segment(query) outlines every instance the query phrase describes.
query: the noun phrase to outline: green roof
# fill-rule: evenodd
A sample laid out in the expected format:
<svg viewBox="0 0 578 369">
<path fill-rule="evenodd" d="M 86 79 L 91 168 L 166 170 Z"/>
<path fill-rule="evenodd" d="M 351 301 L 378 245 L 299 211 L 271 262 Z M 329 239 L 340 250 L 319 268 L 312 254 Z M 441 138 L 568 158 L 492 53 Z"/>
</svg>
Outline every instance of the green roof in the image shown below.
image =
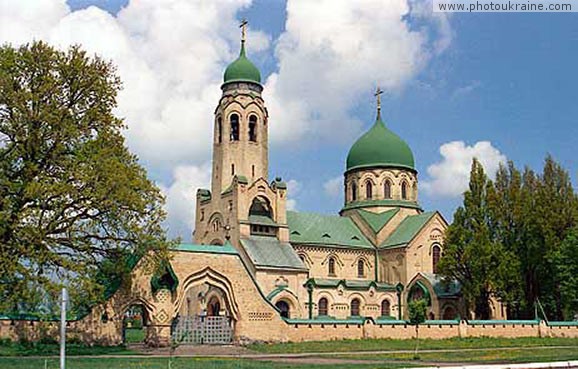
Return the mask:
<svg viewBox="0 0 578 369">
<path fill-rule="evenodd" d="M 427 212 L 416 215 L 407 216 L 393 232 L 380 246 L 380 248 L 392 248 L 408 244 L 435 214 L 435 212 Z"/>
<path fill-rule="evenodd" d="M 248 223 L 252 224 L 269 226 L 278 227 L 278 224 L 273 220 L 269 217 L 264 215 L 249 215 Z"/>
<path fill-rule="evenodd" d="M 244 41 L 243 43 L 242 41 L 240 53 L 239 57 L 226 68 L 224 75 L 224 83 L 235 82 L 251 82 L 261 84 L 261 77 L 260 73 L 258 69 L 246 56 Z"/>
<path fill-rule="evenodd" d="M 461 291 L 461 286 L 458 281 L 454 280 L 445 282 L 441 276 L 437 274 L 429 273 L 422 272 L 421 274 L 429 281 L 432 286 L 435 293 L 438 297 L 451 297 L 459 295 Z"/>
<path fill-rule="evenodd" d="M 357 211 L 361 217 L 372 229 L 376 233 L 378 233 L 395 215 L 399 212 L 399 208 L 395 208 L 397 209 L 392 209 L 384 212 L 376 213 L 364 210 L 361 209 Z"/>
<path fill-rule="evenodd" d="M 348 171 L 355 169 L 375 167 L 397 167 L 415 170 L 413 153 L 407 143 L 394 133 L 387 128 L 379 116 L 372 128 L 363 135 L 354 143 L 349 152 L 346 165 Z"/>
<path fill-rule="evenodd" d="M 315 278 L 310 278 L 304 285 L 311 285 L 318 288 L 336 288 L 340 285 L 343 285 L 344 288 L 351 290 L 369 290 L 369 288 L 373 286 L 377 290 L 386 290 L 391 291 L 395 290 L 395 286 L 385 283 L 377 282 L 370 280 L 355 280 L 337 279 Z"/>
<path fill-rule="evenodd" d="M 351 202 L 345 205 L 342 209 L 343 212 L 344 210 L 359 209 L 369 207 L 385 206 L 392 207 L 399 207 L 412 208 L 420 210 L 422 209 L 416 201 L 405 200 L 385 199 L 373 199 L 371 200 L 359 200 Z"/>
<path fill-rule="evenodd" d="M 183 243 L 178 245 L 170 250 L 176 251 L 185 252 L 208 253 L 219 254 L 231 254 L 235 255 L 239 253 L 231 244 L 227 242 L 224 246 L 216 245 L 211 245 L 189 244 L 185 244 Z"/>
<path fill-rule="evenodd" d="M 317 244 L 331 246 L 364 248 L 373 249 L 372 245 L 357 227 L 351 219 L 346 217 L 289 211 L 287 213 L 287 221 L 290 232 L 290 242 L 301 244 Z"/>
<path fill-rule="evenodd" d="M 268 267 L 301 270 L 307 271 L 307 269 L 297 255 L 292 246 L 288 243 L 280 242 L 276 237 L 258 236 L 252 236 L 249 238 L 240 240 L 241 243 L 248 255 L 254 265 L 260 267 Z"/>
</svg>

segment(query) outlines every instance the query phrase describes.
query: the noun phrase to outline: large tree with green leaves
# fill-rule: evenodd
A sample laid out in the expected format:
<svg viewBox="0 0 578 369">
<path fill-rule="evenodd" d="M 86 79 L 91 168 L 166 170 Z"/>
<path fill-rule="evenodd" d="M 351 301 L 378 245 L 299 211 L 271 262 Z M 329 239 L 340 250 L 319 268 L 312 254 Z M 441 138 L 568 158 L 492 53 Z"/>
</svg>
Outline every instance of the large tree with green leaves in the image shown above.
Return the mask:
<svg viewBox="0 0 578 369">
<path fill-rule="evenodd" d="M 455 211 L 453 223 L 447 229 L 444 246 L 444 253 L 439 265 L 439 272 L 448 279 L 456 280 L 462 285 L 462 293 L 468 308 L 474 311 L 477 318 L 486 319 L 490 318 L 490 300 L 494 297 L 507 298 L 507 285 L 511 279 L 515 277 L 517 270 L 516 258 L 504 248 L 502 244 L 496 236 L 490 216 L 490 209 L 495 206 L 494 201 L 496 196 L 492 183 L 487 177 L 482 166 L 478 160 L 474 159 L 471 170 L 469 188 L 464 194 L 464 204 Z"/>
<path fill-rule="evenodd" d="M 122 134 L 123 122 L 113 114 L 121 83 L 112 64 L 97 57 L 90 57 L 78 47 L 72 47 L 66 51 L 58 51 L 41 41 L 17 48 L 6 45 L 0 48 L 0 310 L 17 310 L 36 297 L 31 292 L 41 290 L 49 295 L 64 283 L 71 286 L 71 291 L 86 300 L 93 300 L 101 296 L 107 276 L 117 278 L 128 271 L 123 266 L 131 254 L 166 257 L 167 244 L 161 224 L 164 218 L 163 199 L 159 189 L 147 178 L 145 170 L 138 164 L 137 158 L 127 150 Z"/>
</svg>

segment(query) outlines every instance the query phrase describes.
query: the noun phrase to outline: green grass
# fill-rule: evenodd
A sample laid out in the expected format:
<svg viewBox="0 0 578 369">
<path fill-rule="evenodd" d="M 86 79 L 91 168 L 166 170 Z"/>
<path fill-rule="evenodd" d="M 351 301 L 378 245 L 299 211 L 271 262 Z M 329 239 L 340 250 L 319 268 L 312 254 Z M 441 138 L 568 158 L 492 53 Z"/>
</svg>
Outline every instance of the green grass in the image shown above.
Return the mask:
<svg viewBox="0 0 578 369">
<path fill-rule="evenodd" d="M 248 348 L 255 351 L 263 353 L 293 353 L 318 352 L 374 351 L 399 350 L 412 350 L 415 346 L 415 340 L 376 339 L 358 340 L 320 341 L 308 342 L 273 344 L 257 344 L 249 345 Z M 539 338 L 535 337 L 519 338 L 491 338 L 481 337 L 479 338 L 454 338 L 438 340 L 430 339 L 420 339 L 420 349 L 449 349 L 472 348 L 517 347 L 552 346 L 571 346 L 578 347 L 578 338 Z"/>
<path fill-rule="evenodd" d="M 290 369 L 305 369 L 309 368 L 344 369 L 355 368 L 359 369 L 380 368 L 399 368 L 405 366 L 400 363 L 383 364 L 383 366 L 377 366 L 374 364 L 357 365 L 347 364 L 337 365 L 333 364 L 329 365 L 321 365 L 303 364 L 299 365 L 283 363 L 260 361 L 240 360 L 180 358 L 174 358 L 171 364 L 171 369 Z M 66 369 L 168 369 L 169 358 L 156 359 L 158 358 L 129 359 L 117 358 L 98 359 L 83 358 L 81 359 L 71 359 L 66 361 Z M 5 369 L 41 369 L 45 368 L 45 359 L 16 359 L 0 358 L 0 368 Z M 57 369 L 59 365 L 58 359 L 50 359 L 46 361 L 46 369 Z"/>
<path fill-rule="evenodd" d="M 5 340 L 0 342 L 0 357 L 5 356 L 42 356 L 59 355 L 59 345 L 55 343 L 23 342 L 13 342 Z M 123 346 L 89 346 L 79 343 L 67 343 L 66 349 L 67 355 L 101 355 L 112 354 L 116 355 L 131 354 L 138 354 L 137 352 L 129 350 Z"/>
<path fill-rule="evenodd" d="M 127 328 L 125 331 L 126 342 L 129 343 L 141 343 L 143 342 L 145 337 L 145 333 L 144 329 L 140 328 L 141 329 L 133 328 Z"/>
<path fill-rule="evenodd" d="M 436 352 L 424 352 L 418 353 L 419 361 L 425 362 L 446 363 L 493 363 L 506 362 L 510 363 L 521 362 L 567 361 L 572 360 L 578 360 L 578 346 L 576 347 L 557 348 L 549 347 L 535 347 L 531 349 L 510 349 L 506 350 L 492 349 L 476 351 Z M 409 353 L 405 354 L 385 354 L 363 355 L 347 355 L 335 356 L 343 359 L 364 360 L 409 361 L 413 359 L 414 353 Z"/>
</svg>

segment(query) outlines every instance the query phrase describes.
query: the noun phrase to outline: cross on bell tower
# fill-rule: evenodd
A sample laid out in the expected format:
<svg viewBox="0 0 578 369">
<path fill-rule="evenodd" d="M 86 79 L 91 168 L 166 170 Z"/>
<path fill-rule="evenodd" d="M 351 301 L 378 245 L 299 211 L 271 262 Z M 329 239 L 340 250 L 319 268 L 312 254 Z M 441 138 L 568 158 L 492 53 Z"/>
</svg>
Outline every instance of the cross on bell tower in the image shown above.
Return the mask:
<svg viewBox="0 0 578 369">
<path fill-rule="evenodd" d="M 381 94 L 383 94 L 383 92 L 378 85 L 374 94 L 375 98 L 376 96 L 377 104 L 377 119 L 381 119 Z"/>
</svg>

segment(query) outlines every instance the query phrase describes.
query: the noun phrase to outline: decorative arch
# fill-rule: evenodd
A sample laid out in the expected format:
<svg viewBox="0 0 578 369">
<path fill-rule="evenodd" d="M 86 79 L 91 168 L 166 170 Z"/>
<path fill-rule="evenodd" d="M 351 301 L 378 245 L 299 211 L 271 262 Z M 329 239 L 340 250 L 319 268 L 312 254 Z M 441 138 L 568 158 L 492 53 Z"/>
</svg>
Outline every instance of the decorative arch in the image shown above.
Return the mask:
<svg viewBox="0 0 578 369">
<path fill-rule="evenodd" d="M 302 316 L 302 312 L 299 301 L 295 293 L 286 288 L 277 294 L 271 301 L 275 307 L 279 301 L 286 301 L 289 306 L 289 312 L 293 317 L 298 316 Z"/>
<path fill-rule="evenodd" d="M 392 199 L 392 184 L 393 182 L 388 178 L 383 182 L 384 192 L 384 199 Z"/>
<path fill-rule="evenodd" d="M 455 320 L 459 318 L 459 313 L 457 307 L 452 304 L 446 304 L 441 310 L 441 319 L 444 320 Z"/>
<path fill-rule="evenodd" d="M 437 273 L 437 267 L 442 254 L 442 249 L 440 244 L 439 243 L 435 243 L 431 246 L 432 266 L 432 271 L 433 273 Z"/>
<path fill-rule="evenodd" d="M 210 228 L 212 232 L 218 232 L 223 225 L 224 224 L 222 215 L 220 212 L 216 212 L 212 214 L 211 215 L 208 222 Z"/>
<path fill-rule="evenodd" d="M 250 113 L 248 119 L 248 138 L 250 142 L 257 142 L 258 122 L 258 116 L 254 113 Z"/>
<path fill-rule="evenodd" d="M 384 317 L 390 317 L 391 315 L 391 303 L 388 298 L 384 298 L 382 301 L 380 306 L 381 310 L 381 316 Z"/>
<path fill-rule="evenodd" d="M 305 251 L 298 251 L 297 254 L 298 256 L 306 266 L 310 268 L 313 264 L 313 262 L 309 256 Z"/>
<path fill-rule="evenodd" d="M 403 179 L 401 182 L 400 187 L 400 195 L 402 200 L 408 200 L 408 184 L 407 180 Z"/>
<path fill-rule="evenodd" d="M 238 112 L 233 112 L 229 114 L 230 136 L 230 141 L 239 141 L 240 139 L 240 134 L 241 116 Z"/>
<path fill-rule="evenodd" d="M 373 186 L 372 181 L 368 179 L 368 180 L 365 181 L 365 192 L 366 190 L 365 196 L 367 200 L 371 200 L 373 197 Z"/>
<path fill-rule="evenodd" d="M 357 269 L 357 273 L 358 277 L 364 277 L 366 276 L 368 271 L 371 270 L 371 265 L 368 259 L 365 255 L 359 255 L 354 261 L 351 265 L 351 267 L 356 267 Z M 360 267 L 363 273 L 361 274 L 359 273 L 360 271 Z"/>
<path fill-rule="evenodd" d="M 338 267 L 341 268 L 345 265 L 344 264 L 343 262 L 336 253 L 332 252 L 325 257 L 321 264 L 323 266 L 327 265 L 328 270 L 328 274 L 332 274 L 336 275 L 337 273 Z M 335 270 L 334 268 L 333 274 L 329 269 L 331 264 L 331 260 L 333 260 Z"/>
<path fill-rule="evenodd" d="M 186 299 L 185 298 L 187 290 L 198 285 L 205 284 L 218 288 L 223 292 L 224 302 L 223 306 L 224 306 L 234 320 L 239 320 L 239 308 L 231 281 L 225 276 L 208 267 L 206 268 L 191 274 L 184 279 L 177 291 L 177 302 L 175 305 L 172 317 L 174 317 L 181 308 Z"/>
<path fill-rule="evenodd" d="M 273 209 L 271 205 L 271 201 L 264 195 L 260 194 L 253 198 L 249 211 L 249 216 L 253 215 L 258 216 L 264 216 L 270 218 L 272 221 L 274 218 Z"/>
</svg>

